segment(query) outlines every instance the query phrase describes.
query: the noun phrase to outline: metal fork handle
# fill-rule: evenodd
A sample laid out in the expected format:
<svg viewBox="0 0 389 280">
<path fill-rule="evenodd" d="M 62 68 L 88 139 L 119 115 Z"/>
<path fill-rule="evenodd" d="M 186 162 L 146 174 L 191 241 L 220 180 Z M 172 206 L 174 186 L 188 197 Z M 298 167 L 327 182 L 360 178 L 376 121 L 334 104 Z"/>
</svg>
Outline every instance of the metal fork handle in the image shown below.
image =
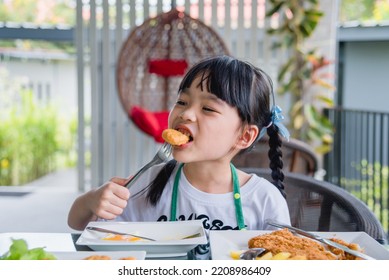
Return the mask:
<svg viewBox="0 0 389 280">
<path fill-rule="evenodd" d="M 138 171 L 137 172 L 134 176 L 129 179 L 124 186 L 125 187 L 129 189 L 144 172 L 152 166 L 160 162 L 160 160 L 158 156 L 155 156 L 151 161 L 144 166 Z"/>
<path fill-rule="evenodd" d="M 86 227 L 87 230 L 96 231 L 106 233 L 108 233 L 120 235 L 126 235 L 151 241 L 155 241 L 157 240 L 153 239 L 146 237 L 138 235 L 133 234 L 131 233 L 127 233 L 119 232 L 111 230 L 98 227 L 90 226 Z"/>
</svg>

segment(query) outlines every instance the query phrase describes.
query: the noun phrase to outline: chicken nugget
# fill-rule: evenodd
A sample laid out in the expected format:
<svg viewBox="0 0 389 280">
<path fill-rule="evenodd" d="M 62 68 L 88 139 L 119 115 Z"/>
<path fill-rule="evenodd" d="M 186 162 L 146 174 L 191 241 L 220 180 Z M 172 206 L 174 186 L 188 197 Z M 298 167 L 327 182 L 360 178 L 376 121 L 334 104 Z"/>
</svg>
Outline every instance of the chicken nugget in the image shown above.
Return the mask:
<svg viewBox="0 0 389 280">
<path fill-rule="evenodd" d="M 92 256 L 85 257 L 84 260 L 110 260 L 112 259 L 108 256 L 104 255 L 90 255 Z"/>
<path fill-rule="evenodd" d="M 178 146 L 187 143 L 189 140 L 189 136 L 184 134 L 181 132 L 177 130 L 173 129 L 165 129 L 162 134 L 162 138 L 167 142 L 172 145 Z"/>
</svg>

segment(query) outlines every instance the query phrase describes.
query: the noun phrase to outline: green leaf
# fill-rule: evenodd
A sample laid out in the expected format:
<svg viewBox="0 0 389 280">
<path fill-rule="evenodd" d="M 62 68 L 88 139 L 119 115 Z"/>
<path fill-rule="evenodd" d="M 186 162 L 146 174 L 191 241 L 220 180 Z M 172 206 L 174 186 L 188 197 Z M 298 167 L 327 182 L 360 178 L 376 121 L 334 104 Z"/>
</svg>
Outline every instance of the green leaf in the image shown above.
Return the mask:
<svg viewBox="0 0 389 280">
<path fill-rule="evenodd" d="M 330 152 L 332 149 L 332 145 L 328 145 L 322 144 L 324 145 L 321 145 L 315 148 L 315 151 L 320 154 L 324 154 L 323 155 Z"/>
<path fill-rule="evenodd" d="M 324 16 L 324 13 L 322 11 L 315 9 L 308 9 L 304 11 L 306 17 L 310 18 L 312 20 L 319 21 L 322 16 Z"/>
<path fill-rule="evenodd" d="M 53 260 L 57 258 L 52 254 L 45 251 L 44 248 L 34 248 L 29 250 L 26 241 L 22 239 L 13 239 L 9 251 L 2 256 L 1 259 L 4 260 Z"/>
<path fill-rule="evenodd" d="M 303 103 L 303 101 L 301 100 L 297 100 L 299 101 L 295 102 L 290 111 L 291 116 L 297 116 L 297 115 L 302 113 Z"/>
<path fill-rule="evenodd" d="M 321 140 L 322 136 L 322 134 L 320 130 L 315 128 L 310 128 L 312 129 L 309 129 L 307 133 L 309 138 L 309 139 L 314 140 Z"/>
<path fill-rule="evenodd" d="M 12 260 L 16 260 L 22 258 L 20 257 L 27 253 L 28 249 L 26 241 L 22 239 L 13 239 L 12 243 L 9 250 L 9 254 L 7 258 L 5 259 Z"/>
<path fill-rule="evenodd" d="M 268 30 L 267 28 L 267 33 L 272 35 L 277 33 L 278 31 L 278 29 L 270 28 Z"/>
<path fill-rule="evenodd" d="M 311 127 L 316 127 L 317 125 L 316 117 L 317 115 L 316 108 L 313 106 L 309 104 L 306 104 L 304 107 L 304 114 L 307 120 Z"/>
<path fill-rule="evenodd" d="M 320 101 L 326 105 L 326 107 L 332 107 L 334 106 L 334 102 L 333 99 L 328 97 L 324 95 L 317 95 L 316 98 Z"/>
<path fill-rule="evenodd" d="M 34 248 L 30 250 L 19 259 L 24 260 L 51 260 L 56 259 L 54 255 L 45 251 L 44 248 Z"/>
<path fill-rule="evenodd" d="M 295 59 L 292 58 L 288 60 L 281 68 L 278 75 L 278 80 L 282 80 L 287 72 L 290 71 L 290 68 L 294 62 L 293 60 Z"/>
<path fill-rule="evenodd" d="M 266 13 L 266 17 L 270 17 L 271 16 L 277 12 L 279 12 L 279 11 L 281 8 L 285 3 L 285 1 L 278 1 L 280 2 L 273 1 L 273 7 L 267 12 Z"/>
</svg>

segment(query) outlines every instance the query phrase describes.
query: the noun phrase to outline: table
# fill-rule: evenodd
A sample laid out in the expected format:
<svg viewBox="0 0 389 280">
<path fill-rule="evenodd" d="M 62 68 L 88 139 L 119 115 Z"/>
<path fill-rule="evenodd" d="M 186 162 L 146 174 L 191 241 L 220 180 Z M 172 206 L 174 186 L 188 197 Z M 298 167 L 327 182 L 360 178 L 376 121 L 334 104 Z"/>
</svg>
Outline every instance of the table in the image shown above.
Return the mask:
<svg viewBox="0 0 389 280">
<path fill-rule="evenodd" d="M 46 251 L 53 252 L 66 252 L 89 251 L 94 251 L 87 246 L 79 245 L 75 244 L 82 233 L 49 233 L 13 232 L 11 233 L 0 233 L 0 256 L 7 252 L 9 248 L 12 243 L 12 239 L 23 239 L 27 242 L 29 249 L 39 247 L 44 247 Z M 190 253 L 186 256 L 163 257 L 164 260 L 188 260 L 192 259 Z M 147 254 L 145 259 L 157 259 L 155 258 L 147 258 Z"/>
<path fill-rule="evenodd" d="M 66 252 L 89 251 L 93 251 L 87 246 L 77 245 L 76 242 L 81 234 L 77 232 L 71 233 L 48 233 L 14 232 L 12 233 L 0 233 L 0 255 L 2 255 L 8 251 L 10 246 L 12 242 L 11 238 L 18 239 L 24 239 L 28 244 L 29 248 L 44 247 L 47 251 L 56 252 Z M 172 260 L 192 260 L 191 254 L 189 252 L 187 256 L 163 258 L 167 260 L 171 259 Z M 389 252 L 389 245 L 383 245 L 384 246 Z M 155 258 L 148 258 L 146 254 L 146 259 L 157 259 Z"/>
<path fill-rule="evenodd" d="M 28 244 L 29 248 L 41 247 L 45 247 L 46 251 L 63 251 L 67 252 L 76 251 L 90 251 L 90 248 L 86 246 L 80 246 L 75 243 L 80 235 L 79 233 L 42 233 L 36 232 L 32 233 L 28 232 L 14 232 L 10 233 L 0 233 L 0 255 L 1 255 L 8 251 L 9 247 L 12 243 L 12 239 L 24 239 Z"/>
</svg>

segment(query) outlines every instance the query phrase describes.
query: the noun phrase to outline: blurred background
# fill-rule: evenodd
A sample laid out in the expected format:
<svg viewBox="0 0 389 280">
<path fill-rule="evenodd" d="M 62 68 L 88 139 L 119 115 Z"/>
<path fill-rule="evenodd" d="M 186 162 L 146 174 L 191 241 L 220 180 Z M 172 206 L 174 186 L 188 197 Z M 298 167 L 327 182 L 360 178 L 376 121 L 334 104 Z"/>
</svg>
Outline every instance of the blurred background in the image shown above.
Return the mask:
<svg viewBox="0 0 389 280">
<path fill-rule="evenodd" d="M 193 19 L 191 28 L 198 30 L 204 24 L 213 38 L 207 40 L 220 40 L 228 53 L 262 68 L 273 78 L 277 103 L 285 110 L 286 122 L 294 137 L 308 144 L 320 159 L 315 177 L 338 184 L 365 201 L 388 230 L 389 209 L 388 186 L 389 97 L 386 84 L 389 77 L 389 0 L 318 0 L 285 2 L 274 0 L 189 0 L 185 1 L 145 0 L 1 0 L 0 5 L 0 182 L 2 197 L 17 196 L 38 189 L 79 193 L 100 185 L 113 176 L 128 176 L 149 160 L 161 144 L 135 124 L 122 98 L 118 84 L 120 77 L 119 61 L 125 61 L 137 69 L 143 62 L 130 55 L 139 51 L 138 59 L 153 59 L 152 51 L 175 36 L 158 38 L 160 44 L 150 40 L 133 43 L 125 56 L 122 51 L 133 30 L 142 31 L 145 39 L 156 35 L 142 29 L 158 23 L 169 29 L 165 21 L 145 22 L 175 9 Z M 207 56 L 206 36 L 188 30 L 186 26 L 178 26 L 167 34 L 187 34 L 186 40 L 177 43 L 184 51 L 192 46 L 198 49 L 204 48 L 202 55 Z M 151 91 L 157 91 L 159 80 L 148 72 Z M 164 77 L 163 82 L 173 82 L 177 77 Z M 144 84 L 140 83 L 136 90 L 141 91 Z"/>
</svg>

